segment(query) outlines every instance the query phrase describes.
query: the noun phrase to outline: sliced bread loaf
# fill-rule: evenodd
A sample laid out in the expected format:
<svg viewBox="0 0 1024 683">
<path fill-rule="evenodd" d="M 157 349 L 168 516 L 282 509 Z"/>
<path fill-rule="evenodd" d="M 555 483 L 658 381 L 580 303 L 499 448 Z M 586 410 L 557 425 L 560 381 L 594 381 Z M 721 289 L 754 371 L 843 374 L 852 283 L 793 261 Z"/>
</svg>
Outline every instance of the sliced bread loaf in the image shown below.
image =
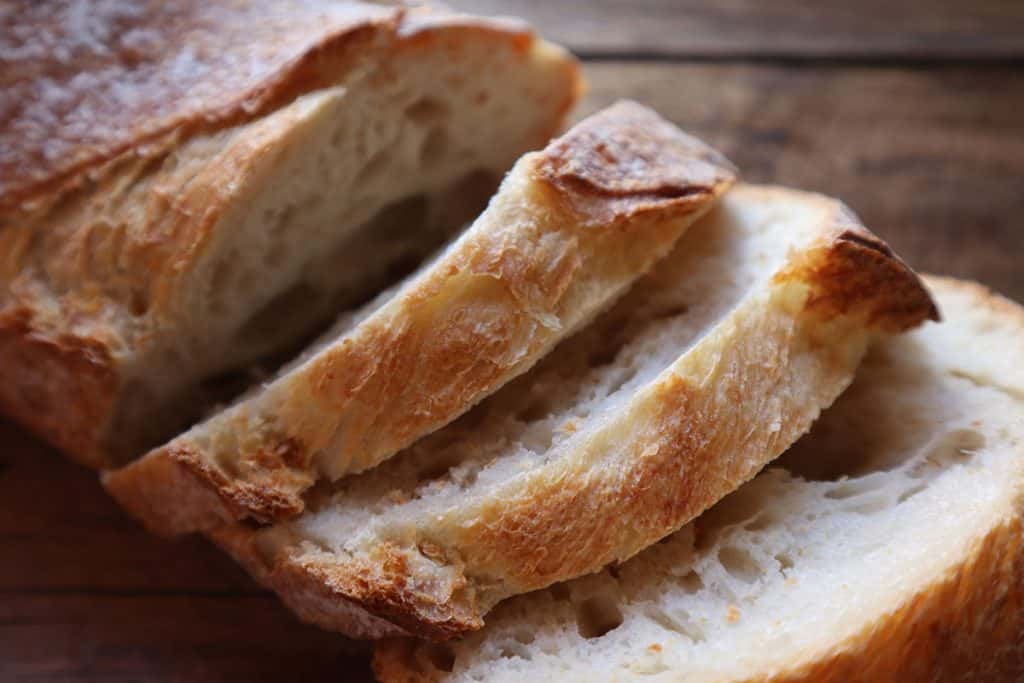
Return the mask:
<svg viewBox="0 0 1024 683">
<path fill-rule="evenodd" d="M 0 408 L 85 464 L 109 468 L 161 443 L 199 416 L 210 394 L 208 381 L 301 341 L 329 322 L 341 306 L 362 303 L 399 269 L 408 269 L 480 210 L 500 177 L 523 152 L 542 146 L 555 131 L 580 90 L 576 64 L 564 51 L 538 40 L 521 24 L 378 3 L 326 1 L 185 2 L 99 5 L 86 11 L 66 3 L 26 3 L 0 63 L 0 362 Z M 474 178 L 484 178 L 485 192 L 472 190 Z"/>
<path fill-rule="evenodd" d="M 775 187 L 737 187 L 610 311 L 555 350 L 535 368 L 458 421 L 369 472 L 314 490 L 306 513 L 294 521 L 261 528 L 240 524 L 215 530 L 211 535 L 262 581 L 279 592 L 302 618 L 361 637 L 409 632 L 441 640 L 483 626 L 482 616 L 501 599 L 591 571 L 627 558 L 675 530 L 748 479 L 789 446 L 847 386 L 872 334 L 905 330 L 936 314 L 932 302 L 914 274 L 837 200 Z"/>
<path fill-rule="evenodd" d="M 107 489 L 155 530 L 165 533 L 190 531 L 249 516 L 266 521 L 297 515 L 303 510 L 303 493 L 322 478 L 329 480 L 374 466 L 421 436 L 453 420 L 504 383 L 527 370 L 558 341 L 591 320 L 669 250 L 683 232 L 733 183 L 733 168 L 722 156 L 636 103 L 622 102 L 589 118 L 539 152 L 526 155 L 513 168 L 487 209 L 469 229 L 426 269 L 355 316 L 349 316 L 305 358 L 239 402 L 120 471 L 105 477 Z"/>
<path fill-rule="evenodd" d="M 946 320 L 904 336 L 884 339 L 872 347 L 851 388 L 818 421 L 811 432 L 773 466 L 679 532 L 620 566 L 505 603 L 493 612 L 485 629 L 447 647 L 403 641 L 388 642 L 377 649 L 375 666 L 381 681 L 750 681 L 1011 681 L 1024 676 L 1024 531 L 1024 310 L 976 285 L 939 278 L 928 279 Z"/>
</svg>

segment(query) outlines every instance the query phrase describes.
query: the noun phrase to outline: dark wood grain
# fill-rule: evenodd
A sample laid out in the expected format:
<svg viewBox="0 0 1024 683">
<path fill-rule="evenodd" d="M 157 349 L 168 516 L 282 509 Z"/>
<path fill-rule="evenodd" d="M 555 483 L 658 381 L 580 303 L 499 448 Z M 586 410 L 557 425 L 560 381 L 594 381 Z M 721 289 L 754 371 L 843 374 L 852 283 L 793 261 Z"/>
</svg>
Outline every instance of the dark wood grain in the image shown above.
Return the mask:
<svg viewBox="0 0 1024 683">
<path fill-rule="evenodd" d="M 118 510 L 102 490 L 94 473 L 69 463 L 10 423 L 0 421 L 0 646 L 0 681 L 71 681 L 371 681 L 367 646 L 299 623 L 274 597 L 258 587 L 226 557 L 198 538 L 172 542 L 150 536 Z"/>
<path fill-rule="evenodd" d="M 984 60 L 1024 58 L 1024 16 L 1020 0 L 863 0 L 856 2 L 789 0 L 599 0 L 583 3 L 548 0 L 449 0 L 450 5 L 478 13 L 519 16 L 530 20 L 549 37 L 588 57 L 618 55 L 701 58 L 765 57 L 802 59 L 829 58 Z"/>
<path fill-rule="evenodd" d="M 864 221 L 918 269 L 976 279 L 1024 302 L 1024 124 L 1024 70 L 1011 68 L 891 68 L 787 67 L 768 65 L 710 65 L 591 63 L 585 68 L 591 91 L 577 114 L 581 116 L 623 96 L 634 97 L 721 149 L 738 165 L 745 180 L 786 184 L 838 196 L 846 201 Z"/>
</svg>

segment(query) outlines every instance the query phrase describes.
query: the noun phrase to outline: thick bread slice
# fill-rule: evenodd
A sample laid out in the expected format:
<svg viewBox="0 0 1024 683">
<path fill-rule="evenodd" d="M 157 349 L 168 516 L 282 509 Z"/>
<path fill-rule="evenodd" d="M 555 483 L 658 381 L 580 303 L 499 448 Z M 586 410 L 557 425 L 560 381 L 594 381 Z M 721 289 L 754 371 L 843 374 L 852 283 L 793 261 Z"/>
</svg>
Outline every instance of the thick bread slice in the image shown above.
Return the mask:
<svg viewBox="0 0 1024 683">
<path fill-rule="evenodd" d="M 302 494 L 318 481 L 369 468 L 426 434 L 453 420 L 507 381 L 527 370 L 557 342 L 593 318 L 669 250 L 686 228 L 711 207 L 733 180 L 732 166 L 722 156 L 636 103 L 622 102 L 588 118 L 542 151 L 525 155 L 514 167 L 486 211 L 436 262 L 363 314 L 346 321 L 305 360 L 243 400 L 125 468 L 104 478 L 109 491 L 153 529 L 163 533 L 180 533 L 250 516 L 266 521 L 298 515 L 304 509 Z M 184 492 L 188 488 L 206 487 L 220 496 Z"/>
<path fill-rule="evenodd" d="M 276 590 L 305 619 L 359 636 L 404 630 L 440 640 L 481 627 L 483 615 L 500 600 L 624 560 L 678 528 L 745 481 L 797 439 L 849 383 L 872 333 L 901 331 L 936 313 L 917 277 L 835 199 L 782 189 L 746 186 L 731 190 L 713 213 L 689 230 L 673 251 L 613 309 L 550 354 L 535 368 L 460 420 L 371 471 L 318 491 L 305 514 L 293 522 L 260 529 L 238 525 L 218 530 L 212 536 L 262 581 Z M 359 608 L 393 624 L 367 631 L 345 619 Z"/>
<path fill-rule="evenodd" d="M 374 664 L 381 681 L 770 681 L 1011 681 L 1024 676 L 1024 549 L 1021 518 L 1024 507 L 1024 310 L 974 284 L 929 277 L 945 322 L 873 345 L 852 386 L 801 441 L 768 470 L 676 534 L 620 566 L 503 604 L 490 616 L 486 629 L 446 648 L 400 640 L 379 646 Z"/>
<path fill-rule="evenodd" d="M 119 464 L 168 438 L 198 416 L 208 401 L 204 382 L 296 345 L 329 321 L 341 306 L 359 303 L 425 255 L 482 208 L 500 176 L 523 152 L 546 143 L 577 96 L 579 82 L 575 60 L 516 23 L 369 3 L 328 1 L 223 3 L 186 1 L 181 3 L 101 4 L 82 15 L 81 6 L 64 3 L 31 3 L 0 41 L 14 41 L 0 70 L 0 215 L 0 408 L 81 461 L 97 467 Z M 480 176 L 484 192 L 466 186 Z"/>
</svg>

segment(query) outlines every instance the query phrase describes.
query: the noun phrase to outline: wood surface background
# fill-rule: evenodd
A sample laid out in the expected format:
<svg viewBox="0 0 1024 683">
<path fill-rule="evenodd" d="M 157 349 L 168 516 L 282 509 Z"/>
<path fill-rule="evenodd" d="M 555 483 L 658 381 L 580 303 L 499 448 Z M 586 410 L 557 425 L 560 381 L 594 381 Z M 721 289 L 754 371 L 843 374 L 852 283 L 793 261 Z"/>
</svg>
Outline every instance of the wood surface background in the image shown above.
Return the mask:
<svg viewBox="0 0 1024 683">
<path fill-rule="evenodd" d="M 1024 213 L 1024 2 L 1017 0 L 866 0 L 862 2 L 778 0 L 598 1 L 589 2 L 453 0 L 462 9 L 523 16 L 582 56 L 591 91 L 577 113 L 579 117 L 623 96 L 638 99 L 725 151 L 749 181 L 786 183 L 839 196 L 916 268 L 974 278 L 1024 302 L 1024 234 L 1019 224 Z M 94 474 L 68 463 L 9 423 L 0 424 L 0 680 L 64 681 L 371 680 L 365 646 L 300 624 L 226 558 L 198 538 L 171 543 L 148 536 L 103 494 Z"/>
</svg>

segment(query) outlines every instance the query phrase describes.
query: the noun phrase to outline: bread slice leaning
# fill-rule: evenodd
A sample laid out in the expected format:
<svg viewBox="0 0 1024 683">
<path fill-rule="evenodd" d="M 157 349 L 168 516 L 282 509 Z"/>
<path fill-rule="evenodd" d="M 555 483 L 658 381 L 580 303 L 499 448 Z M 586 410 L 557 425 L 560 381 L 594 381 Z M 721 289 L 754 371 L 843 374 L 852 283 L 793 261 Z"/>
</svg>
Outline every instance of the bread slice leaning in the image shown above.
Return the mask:
<svg viewBox="0 0 1024 683">
<path fill-rule="evenodd" d="M 107 468 L 126 462 L 181 431 L 219 396 L 224 374 L 301 345 L 346 306 L 358 305 L 419 261 L 483 208 L 498 180 L 523 152 L 545 145 L 580 90 L 576 62 L 562 50 L 538 39 L 522 24 L 377 3 L 255 0 L 244 3 L 146 3 L 130 12 L 97 6 L 83 29 L 80 13 L 60 3 L 31 3 L 18 21 L 25 36 L 56 35 L 54 49 L 17 51 L 0 65 L 0 109 L 10 113 L 0 137 L 0 408 L 85 464 Z M 97 38 L 98 48 L 80 38 L 84 31 Z"/>
<path fill-rule="evenodd" d="M 482 627 L 484 614 L 502 599 L 596 570 L 613 561 L 624 560 L 678 528 L 752 476 L 797 439 L 850 382 L 871 334 L 904 330 L 935 314 L 931 301 L 914 274 L 835 199 L 778 188 L 743 186 L 732 189 L 710 215 L 691 228 L 669 255 L 610 311 L 552 352 L 539 365 L 456 422 L 367 473 L 318 489 L 299 519 L 261 529 L 240 525 L 214 530 L 213 537 L 305 619 L 360 637 L 409 632 L 440 640 Z"/>
<path fill-rule="evenodd" d="M 525 155 L 512 169 L 486 211 L 437 260 L 368 310 L 346 321 L 306 359 L 228 409 L 104 480 L 109 491 L 154 529 L 166 533 L 190 531 L 249 516 L 266 521 L 295 516 L 303 511 L 303 493 L 319 481 L 370 468 L 420 437 L 453 420 L 504 383 L 528 369 L 558 341 L 591 320 L 670 249 L 677 239 L 733 183 L 733 167 L 720 155 L 637 103 L 622 102 L 586 119 L 541 151 Z M 181 490 L 190 486 L 210 490 L 207 500 Z"/>
<path fill-rule="evenodd" d="M 403 640 L 380 645 L 374 666 L 381 681 L 718 681 L 1011 681 L 1024 675 L 1024 553 L 1021 521 L 1024 496 L 1024 309 L 974 284 L 929 277 L 945 321 L 905 336 L 882 339 L 871 348 L 852 387 L 778 463 L 670 538 L 625 563 L 581 579 L 507 602 L 492 613 L 485 630 L 444 647 Z"/>
</svg>

